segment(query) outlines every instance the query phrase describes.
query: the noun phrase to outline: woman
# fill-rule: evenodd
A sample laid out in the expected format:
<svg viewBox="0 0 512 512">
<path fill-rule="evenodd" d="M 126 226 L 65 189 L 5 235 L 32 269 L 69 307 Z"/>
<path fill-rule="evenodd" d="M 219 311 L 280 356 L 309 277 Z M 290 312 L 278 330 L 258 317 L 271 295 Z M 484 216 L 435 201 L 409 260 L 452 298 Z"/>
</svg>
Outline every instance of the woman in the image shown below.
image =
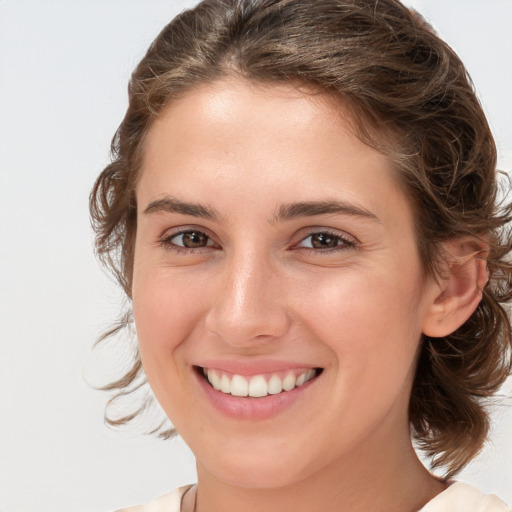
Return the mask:
<svg viewBox="0 0 512 512">
<path fill-rule="evenodd" d="M 460 60 L 421 19 L 395 0 L 207 0 L 176 18 L 159 35 L 131 78 L 129 108 L 113 142 L 114 159 L 97 180 L 90 199 L 99 255 L 111 266 L 132 303 L 139 348 L 132 370 L 109 387 L 125 394 L 140 384 L 143 371 L 164 411 L 197 457 L 198 482 L 137 510 L 198 512 L 280 510 L 510 511 L 499 499 L 450 479 L 480 451 L 489 427 L 483 399 L 492 396 L 510 373 L 511 325 L 502 305 L 510 301 L 511 268 L 505 259 L 511 247 L 506 229 L 511 207 L 497 205 L 496 150 L 489 127 Z M 418 461 L 411 437 L 446 477 L 436 478 Z"/>
</svg>

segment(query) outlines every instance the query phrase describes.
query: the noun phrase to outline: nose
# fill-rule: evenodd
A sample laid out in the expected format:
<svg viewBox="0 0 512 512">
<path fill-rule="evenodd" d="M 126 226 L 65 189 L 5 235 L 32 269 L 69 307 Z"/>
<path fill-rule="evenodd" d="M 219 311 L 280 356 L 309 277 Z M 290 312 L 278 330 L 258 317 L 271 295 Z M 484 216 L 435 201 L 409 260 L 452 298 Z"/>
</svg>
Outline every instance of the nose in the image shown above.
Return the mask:
<svg viewBox="0 0 512 512">
<path fill-rule="evenodd" d="M 218 285 L 205 321 L 207 330 L 214 335 L 221 338 L 224 342 L 237 347 L 247 347 L 266 343 L 282 336 L 288 331 L 290 322 L 286 306 L 286 290 L 278 268 L 271 265 L 267 258 L 253 254 L 242 253 L 225 260 L 217 276 L 216 281 Z"/>
</svg>

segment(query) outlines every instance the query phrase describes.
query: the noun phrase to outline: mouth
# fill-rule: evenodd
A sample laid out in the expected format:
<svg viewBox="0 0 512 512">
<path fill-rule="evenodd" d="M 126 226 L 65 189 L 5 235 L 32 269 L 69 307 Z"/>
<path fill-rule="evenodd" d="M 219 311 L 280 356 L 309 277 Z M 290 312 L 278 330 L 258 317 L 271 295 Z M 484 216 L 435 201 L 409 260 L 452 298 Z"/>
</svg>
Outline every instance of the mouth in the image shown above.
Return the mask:
<svg viewBox="0 0 512 512">
<path fill-rule="evenodd" d="M 277 395 L 284 394 L 302 386 L 318 377 L 322 372 L 323 368 L 306 368 L 259 374 L 248 376 L 230 373 L 217 369 L 196 366 L 195 370 L 213 389 L 222 393 L 236 397 L 261 398 L 271 395 Z"/>
</svg>

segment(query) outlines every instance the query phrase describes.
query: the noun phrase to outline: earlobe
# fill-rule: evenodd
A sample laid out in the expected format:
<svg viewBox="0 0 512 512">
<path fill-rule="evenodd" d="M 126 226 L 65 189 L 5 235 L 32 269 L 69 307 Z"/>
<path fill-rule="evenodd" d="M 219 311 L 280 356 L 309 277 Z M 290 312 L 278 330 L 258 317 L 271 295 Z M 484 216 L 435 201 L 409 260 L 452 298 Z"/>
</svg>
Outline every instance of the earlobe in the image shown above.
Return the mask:
<svg viewBox="0 0 512 512">
<path fill-rule="evenodd" d="M 486 258 L 488 250 L 488 246 L 486 242 L 475 238 L 450 240 L 442 245 L 445 253 L 446 266 L 442 276 L 439 277 L 438 292 L 432 300 L 423 325 L 423 333 L 431 337 L 441 337 L 449 335 L 462 325 L 476 309 L 482 298 L 482 291 L 488 280 L 488 274 Z"/>
</svg>

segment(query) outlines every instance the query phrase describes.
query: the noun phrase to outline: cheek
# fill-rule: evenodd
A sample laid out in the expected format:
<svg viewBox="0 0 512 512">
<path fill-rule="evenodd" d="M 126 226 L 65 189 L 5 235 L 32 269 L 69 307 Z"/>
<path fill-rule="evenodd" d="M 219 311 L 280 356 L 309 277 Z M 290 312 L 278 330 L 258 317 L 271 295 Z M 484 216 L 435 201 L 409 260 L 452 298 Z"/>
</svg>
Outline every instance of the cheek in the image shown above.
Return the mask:
<svg viewBox="0 0 512 512">
<path fill-rule="evenodd" d="M 397 279 L 400 274 L 391 272 L 387 275 L 380 274 L 369 269 L 364 272 L 351 272 L 337 279 L 327 279 L 316 287 L 317 293 L 312 293 L 314 286 L 308 286 L 302 293 L 308 293 L 303 297 L 311 297 L 302 304 L 303 318 L 307 318 L 308 329 L 335 353 L 338 364 L 347 369 L 353 368 L 355 372 L 366 368 L 370 371 L 381 372 L 384 366 L 394 367 L 400 361 L 405 362 L 401 365 L 406 371 L 408 362 L 414 359 L 421 334 L 421 309 L 418 304 L 417 289 L 413 284 L 418 282 L 414 272 Z"/>
<path fill-rule="evenodd" d="M 415 292 L 412 285 L 407 285 L 408 290 L 395 280 L 390 280 L 369 273 L 345 280 L 341 283 L 324 283 L 321 294 L 306 307 L 309 331 L 331 350 L 332 378 L 331 387 L 332 391 L 330 419 L 328 423 L 334 425 L 343 424 L 348 438 L 376 425 L 379 420 L 392 410 L 401 416 L 405 416 L 416 365 L 416 356 L 421 334 L 418 319 L 418 311 L 414 303 Z M 399 404 L 395 410 L 394 404 Z"/>
<path fill-rule="evenodd" d="M 162 272 L 140 274 L 134 276 L 133 297 L 133 310 L 141 359 L 146 377 L 158 401 L 172 420 L 175 427 L 179 430 L 181 426 L 180 420 L 182 410 L 186 410 L 191 399 L 189 395 L 190 391 L 186 384 L 190 376 L 187 374 L 188 368 L 182 347 L 187 338 L 197 325 L 199 316 L 197 294 L 185 293 L 180 288 L 179 281 L 163 274 Z M 195 288 L 190 286 L 189 291 Z"/>
<path fill-rule="evenodd" d="M 185 339 L 197 323 L 203 300 L 201 296 L 201 287 L 195 286 L 189 278 L 185 283 L 181 283 L 180 279 L 165 272 L 139 273 L 134 274 L 133 299 L 133 310 L 141 354 L 146 365 L 152 360 L 171 357 L 173 352 Z"/>
</svg>

